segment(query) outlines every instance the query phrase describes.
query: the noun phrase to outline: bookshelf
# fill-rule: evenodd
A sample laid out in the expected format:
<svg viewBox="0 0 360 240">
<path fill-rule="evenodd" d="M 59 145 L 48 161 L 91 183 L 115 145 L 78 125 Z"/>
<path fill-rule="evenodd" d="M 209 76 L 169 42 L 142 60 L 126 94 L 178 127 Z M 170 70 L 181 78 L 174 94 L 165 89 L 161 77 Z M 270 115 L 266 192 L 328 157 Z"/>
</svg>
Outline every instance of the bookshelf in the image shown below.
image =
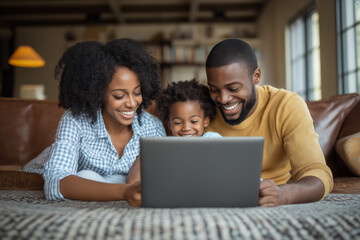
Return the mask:
<svg viewBox="0 0 360 240">
<path fill-rule="evenodd" d="M 214 45 L 226 38 L 204 38 L 202 39 L 174 39 L 170 41 L 148 42 L 145 43 L 150 52 L 159 63 L 160 65 L 160 76 L 162 88 L 165 88 L 169 83 L 184 80 L 189 80 L 195 77 L 199 82 L 206 83 L 205 62 L 208 55 Z M 260 45 L 259 39 L 255 38 L 239 38 L 247 42 L 257 51 Z"/>
</svg>

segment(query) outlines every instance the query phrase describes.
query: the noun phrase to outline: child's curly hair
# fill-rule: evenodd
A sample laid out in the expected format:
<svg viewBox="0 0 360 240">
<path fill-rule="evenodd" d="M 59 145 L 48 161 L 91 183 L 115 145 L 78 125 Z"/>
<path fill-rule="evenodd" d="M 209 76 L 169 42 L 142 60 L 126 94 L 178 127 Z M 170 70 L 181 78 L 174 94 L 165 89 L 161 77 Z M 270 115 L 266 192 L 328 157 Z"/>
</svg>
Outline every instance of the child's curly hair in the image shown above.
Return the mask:
<svg viewBox="0 0 360 240">
<path fill-rule="evenodd" d="M 160 84 L 158 72 L 158 64 L 141 43 L 131 39 L 124 38 L 111 41 L 105 45 L 94 41 L 90 41 L 78 43 L 67 50 L 60 59 L 55 69 L 55 79 L 60 78 L 59 91 L 59 106 L 69 110 L 76 116 L 84 114 L 88 117 L 95 123 L 97 119 L 97 112 L 103 105 L 105 94 L 114 74 L 119 67 L 126 67 L 135 72 L 140 82 L 143 101 L 137 110 L 137 114 L 141 114 L 142 108 L 148 107 L 157 97 L 160 92 Z"/>
<path fill-rule="evenodd" d="M 210 121 L 214 120 L 215 116 L 215 105 L 210 96 L 208 87 L 204 85 L 199 83 L 194 79 L 189 81 L 181 81 L 174 83 L 170 84 L 167 88 L 162 91 L 156 105 L 156 110 L 159 116 L 163 122 L 169 122 L 170 109 L 171 105 L 177 102 L 198 101 L 200 105 L 204 112 L 205 117 L 209 117 Z"/>
</svg>

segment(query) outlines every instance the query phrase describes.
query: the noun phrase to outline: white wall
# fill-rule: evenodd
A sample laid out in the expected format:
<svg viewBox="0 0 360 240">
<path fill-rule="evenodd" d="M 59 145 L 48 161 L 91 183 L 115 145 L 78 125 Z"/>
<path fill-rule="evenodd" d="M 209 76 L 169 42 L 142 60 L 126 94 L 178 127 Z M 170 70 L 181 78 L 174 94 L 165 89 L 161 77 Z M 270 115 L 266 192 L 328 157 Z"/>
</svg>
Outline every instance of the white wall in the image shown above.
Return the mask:
<svg viewBox="0 0 360 240">
<path fill-rule="evenodd" d="M 263 65 L 262 66 L 263 78 L 261 84 L 269 84 L 279 88 L 287 88 L 289 80 L 287 72 L 286 56 L 287 32 L 287 27 L 290 21 L 304 10 L 313 0 L 269 0 L 258 23 L 258 31 L 259 37 L 262 43 L 260 47 Z M 335 0 L 318 0 L 315 2 L 319 14 L 320 36 L 321 73 L 322 83 L 322 97 L 324 98 L 337 95 L 337 75 L 336 52 Z"/>
</svg>

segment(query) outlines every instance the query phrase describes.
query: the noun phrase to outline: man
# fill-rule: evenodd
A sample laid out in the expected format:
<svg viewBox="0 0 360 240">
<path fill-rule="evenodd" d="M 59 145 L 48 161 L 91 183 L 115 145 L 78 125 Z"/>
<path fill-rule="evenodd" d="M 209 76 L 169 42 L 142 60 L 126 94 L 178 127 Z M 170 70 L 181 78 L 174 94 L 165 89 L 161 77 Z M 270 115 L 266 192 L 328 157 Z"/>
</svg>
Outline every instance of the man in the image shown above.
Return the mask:
<svg viewBox="0 0 360 240">
<path fill-rule="evenodd" d="M 265 140 L 261 178 L 265 179 L 260 183 L 259 206 L 276 206 L 285 204 L 302 203 L 317 201 L 323 198 L 332 190 L 333 184 L 332 174 L 326 163 L 318 141 L 318 136 L 314 130 L 312 120 L 306 104 L 302 98 L 292 92 L 268 86 L 255 86 L 261 80 L 261 71 L 258 67 L 256 56 L 248 44 L 238 39 L 227 39 L 217 44 L 210 52 L 206 62 L 206 71 L 211 98 L 217 104 L 217 114 L 215 119 L 206 130 L 217 132 L 224 136 L 263 136 Z"/>
</svg>

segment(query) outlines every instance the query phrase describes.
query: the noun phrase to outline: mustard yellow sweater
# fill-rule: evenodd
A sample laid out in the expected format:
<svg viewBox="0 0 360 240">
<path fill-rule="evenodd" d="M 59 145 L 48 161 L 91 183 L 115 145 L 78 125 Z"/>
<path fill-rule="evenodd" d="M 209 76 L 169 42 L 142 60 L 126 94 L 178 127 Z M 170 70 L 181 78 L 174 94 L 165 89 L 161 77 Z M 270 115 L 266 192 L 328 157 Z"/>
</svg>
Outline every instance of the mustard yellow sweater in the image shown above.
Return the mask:
<svg viewBox="0 0 360 240">
<path fill-rule="evenodd" d="M 318 136 L 314 129 L 312 120 L 306 104 L 302 98 L 295 93 L 281 89 L 277 89 L 270 86 L 256 86 L 258 102 L 255 112 L 240 124 L 232 126 L 225 122 L 218 108 L 217 114 L 215 119 L 206 130 L 220 133 L 223 136 L 263 136 L 265 140 L 264 147 L 261 178 L 266 179 L 271 179 L 278 185 L 286 183 L 292 176 L 294 180 L 298 180 L 306 176 L 313 176 L 319 178 L 323 183 L 325 187 L 324 197 L 332 190 L 333 184 L 333 180 L 331 171 L 325 163 L 325 159 L 318 141 Z"/>
</svg>

